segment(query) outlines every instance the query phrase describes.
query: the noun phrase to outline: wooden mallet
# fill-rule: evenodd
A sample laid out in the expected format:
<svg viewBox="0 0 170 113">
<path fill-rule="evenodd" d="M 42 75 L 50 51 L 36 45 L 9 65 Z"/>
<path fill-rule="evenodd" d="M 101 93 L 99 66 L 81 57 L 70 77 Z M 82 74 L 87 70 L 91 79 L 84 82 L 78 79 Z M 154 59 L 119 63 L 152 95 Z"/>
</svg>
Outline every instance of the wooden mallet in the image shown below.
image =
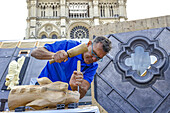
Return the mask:
<svg viewBox="0 0 170 113">
<path fill-rule="evenodd" d="M 87 45 L 84 43 L 82 44 L 81 44 L 75 47 L 70 49 L 67 51 L 68 57 L 70 57 L 70 58 L 78 55 L 83 54 L 83 53 L 88 51 Z M 53 59 L 48 62 L 51 64 L 55 62 L 56 61 Z"/>
<path fill-rule="evenodd" d="M 81 61 L 79 59 L 77 62 L 77 72 L 80 72 L 81 70 Z M 79 85 L 78 87 L 78 93 L 79 91 Z"/>
</svg>

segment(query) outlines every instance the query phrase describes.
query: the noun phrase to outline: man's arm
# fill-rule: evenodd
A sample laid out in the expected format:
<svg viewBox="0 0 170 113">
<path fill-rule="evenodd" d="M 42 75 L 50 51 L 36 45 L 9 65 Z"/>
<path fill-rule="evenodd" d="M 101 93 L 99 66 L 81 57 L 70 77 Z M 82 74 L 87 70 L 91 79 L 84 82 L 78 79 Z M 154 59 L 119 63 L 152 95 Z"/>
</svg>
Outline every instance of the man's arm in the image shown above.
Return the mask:
<svg viewBox="0 0 170 113">
<path fill-rule="evenodd" d="M 58 51 L 55 53 L 49 51 L 44 47 L 38 47 L 40 48 L 36 48 L 36 49 L 32 51 L 31 56 L 37 58 L 37 59 L 46 60 L 54 59 L 55 61 L 56 62 L 62 63 L 60 62 L 64 61 L 67 61 L 68 60 L 68 56 L 66 52 L 63 50 Z"/>
<path fill-rule="evenodd" d="M 80 72 L 74 71 L 72 75 L 69 83 L 71 87 L 71 88 L 73 91 L 77 91 L 78 89 L 78 85 L 79 87 L 80 99 L 84 97 L 90 86 L 90 84 L 87 80 L 83 79 L 83 75 L 82 72 Z"/>
<path fill-rule="evenodd" d="M 90 86 L 90 83 L 84 79 L 83 80 L 83 81 L 81 85 L 79 87 L 80 99 L 84 97 L 86 94 Z"/>
<path fill-rule="evenodd" d="M 35 49 L 34 49 L 31 54 L 31 56 L 37 58 L 35 59 L 48 60 L 53 59 L 55 53 L 49 51 L 45 48 L 43 47 L 39 47 Z"/>
</svg>

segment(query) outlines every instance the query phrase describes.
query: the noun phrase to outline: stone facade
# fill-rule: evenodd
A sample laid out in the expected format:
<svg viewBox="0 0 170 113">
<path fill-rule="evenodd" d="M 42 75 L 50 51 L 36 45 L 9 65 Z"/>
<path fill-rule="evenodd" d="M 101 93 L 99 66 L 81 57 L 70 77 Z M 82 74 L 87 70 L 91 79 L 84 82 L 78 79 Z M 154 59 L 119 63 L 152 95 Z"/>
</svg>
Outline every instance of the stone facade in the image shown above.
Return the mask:
<svg viewBox="0 0 170 113">
<path fill-rule="evenodd" d="M 79 39 L 85 38 L 88 39 L 89 37 L 89 27 L 108 23 L 112 23 L 126 20 L 127 19 L 126 8 L 126 0 L 73 0 L 27 0 L 28 17 L 27 20 L 26 39 L 41 39 L 45 38 L 54 39 L 58 38 Z"/>
<path fill-rule="evenodd" d="M 90 40 L 92 40 L 92 37 L 95 35 L 96 36 L 110 34 L 119 33 L 135 31 L 151 29 L 156 28 L 165 27 L 170 26 L 170 15 L 165 16 L 157 17 L 143 19 L 130 21 L 119 22 L 111 23 L 106 24 L 101 26 L 102 25 L 93 26 L 89 28 L 90 32 L 89 33 Z"/>
</svg>

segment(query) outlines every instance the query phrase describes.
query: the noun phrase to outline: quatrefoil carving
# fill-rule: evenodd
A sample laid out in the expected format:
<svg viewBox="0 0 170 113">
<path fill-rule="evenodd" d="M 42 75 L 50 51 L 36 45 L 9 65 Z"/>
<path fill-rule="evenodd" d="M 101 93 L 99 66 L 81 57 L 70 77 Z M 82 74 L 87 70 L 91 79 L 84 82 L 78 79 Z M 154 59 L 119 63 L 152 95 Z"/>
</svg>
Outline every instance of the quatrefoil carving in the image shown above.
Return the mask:
<svg viewBox="0 0 170 113">
<path fill-rule="evenodd" d="M 135 38 L 131 38 L 127 43 L 121 45 L 121 49 L 116 56 L 117 65 L 119 70 L 122 72 L 123 72 L 123 78 L 124 78 L 131 81 L 131 80 L 136 83 L 148 83 L 153 80 L 153 78 L 157 75 L 161 76 L 162 74 L 163 76 L 163 70 L 162 70 L 166 63 L 167 54 L 163 49 L 158 46 L 158 41 L 154 40 L 152 40 L 152 41 L 145 37 L 133 37 Z"/>
</svg>

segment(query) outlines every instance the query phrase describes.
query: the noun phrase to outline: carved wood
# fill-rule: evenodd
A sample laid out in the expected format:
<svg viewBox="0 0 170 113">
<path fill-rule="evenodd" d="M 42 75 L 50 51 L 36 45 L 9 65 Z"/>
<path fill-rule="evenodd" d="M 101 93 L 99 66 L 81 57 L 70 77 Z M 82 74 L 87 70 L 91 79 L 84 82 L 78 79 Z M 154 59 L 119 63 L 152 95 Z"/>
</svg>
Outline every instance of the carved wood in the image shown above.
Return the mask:
<svg viewBox="0 0 170 113">
<path fill-rule="evenodd" d="M 51 82 L 48 78 L 44 77 L 37 80 L 40 85 L 30 85 L 14 86 L 11 90 L 9 94 L 8 101 L 8 106 L 10 110 L 14 110 L 16 108 L 20 106 L 29 106 L 35 109 L 43 109 L 44 107 L 55 108 L 57 104 L 66 104 L 66 105 L 70 103 L 77 102 L 79 101 L 80 95 L 78 91 L 69 91 L 68 88 L 68 84 L 63 82 L 58 81 L 56 82 Z"/>
</svg>

